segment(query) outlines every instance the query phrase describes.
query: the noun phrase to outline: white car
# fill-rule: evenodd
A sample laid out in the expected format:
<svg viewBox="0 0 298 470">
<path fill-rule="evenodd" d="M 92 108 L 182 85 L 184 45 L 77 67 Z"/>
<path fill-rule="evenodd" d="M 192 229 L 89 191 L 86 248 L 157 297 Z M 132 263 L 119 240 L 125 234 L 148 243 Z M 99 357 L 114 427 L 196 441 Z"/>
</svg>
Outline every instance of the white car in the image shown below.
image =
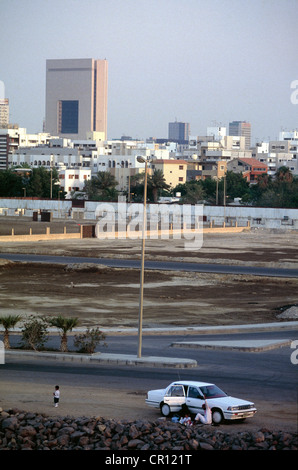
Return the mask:
<svg viewBox="0 0 298 470">
<path fill-rule="evenodd" d="M 177 381 L 170 384 L 167 388 L 158 390 L 152 390 L 147 393 L 146 404 L 151 407 L 159 408 L 163 416 L 169 416 L 173 413 L 179 413 L 185 406 L 191 414 L 195 414 L 199 413 L 204 414 L 203 406 L 206 398 L 212 413 L 212 422 L 218 424 L 224 420 L 228 420 L 243 419 L 254 416 L 257 410 L 254 403 L 229 396 L 215 385 L 210 383 L 191 381 Z"/>
</svg>

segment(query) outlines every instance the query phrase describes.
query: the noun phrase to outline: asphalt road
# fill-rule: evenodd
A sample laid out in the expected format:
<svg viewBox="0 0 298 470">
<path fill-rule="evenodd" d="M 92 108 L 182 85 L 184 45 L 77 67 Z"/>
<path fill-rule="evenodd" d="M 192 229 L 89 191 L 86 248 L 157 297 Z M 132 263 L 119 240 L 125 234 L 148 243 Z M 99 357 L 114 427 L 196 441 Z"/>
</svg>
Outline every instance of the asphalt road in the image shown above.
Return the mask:
<svg viewBox="0 0 298 470">
<path fill-rule="evenodd" d="M 145 269 L 154 270 L 154 269 L 161 270 L 187 271 L 231 274 L 243 274 L 248 275 L 284 277 L 294 278 L 298 277 L 298 269 L 293 269 L 271 268 L 250 266 L 230 265 L 188 262 L 181 261 L 177 262 L 153 261 L 145 261 Z M 102 264 L 110 267 L 131 268 L 140 268 L 140 260 L 82 257 L 56 256 L 22 254 L 0 253 L 0 257 L 13 261 L 39 262 L 50 263 L 60 263 L 64 264 L 75 263 L 89 263 Z"/>
<path fill-rule="evenodd" d="M 7 364 L 1 366 L 1 377 L 5 378 L 6 372 L 13 376 L 15 380 L 22 379 L 23 374 L 28 375 L 31 379 L 51 372 L 56 375 L 64 374 L 70 377 L 77 374 L 82 375 L 82 381 L 87 385 L 93 381 L 94 377 L 101 377 L 101 385 L 110 387 L 112 378 L 115 385 L 134 391 L 134 384 L 137 377 L 140 388 L 145 390 L 164 387 L 166 383 L 179 378 L 215 382 L 229 393 L 237 393 L 244 394 L 251 389 L 257 398 L 264 399 L 264 397 L 273 402 L 281 399 L 296 402 L 297 398 L 297 365 L 291 363 L 292 350 L 289 346 L 262 352 L 248 352 L 179 348 L 174 348 L 170 345 L 175 341 L 208 340 L 219 339 L 219 335 L 165 335 L 160 336 L 143 336 L 143 356 L 184 357 L 197 360 L 198 368 L 173 370 L 169 368 L 133 367 L 122 367 L 117 365 L 101 366 L 75 364 L 71 365 L 46 361 L 42 362 L 23 359 L 19 362 L 9 360 Z M 107 348 L 101 346 L 98 350 L 118 354 L 136 354 L 137 348 L 137 336 L 128 336 L 107 336 Z M 243 334 L 220 335 L 220 339 L 287 339 L 296 340 L 298 335 L 296 330 L 277 332 L 266 332 Z M 51 347 L 59 347 L 60 338 L 57 336 L 52 339 Z M 19 339 L 14 335 L 11 339 L 12 346 Z M 69 349 L 72 349 L 72 338 L 69 337 Z"/>
<path fill-rule="evenodd" d="M 297 406 L 298 402 L 297 383 L 297 365 L 291 362 L 292 349 L 288 346 L 263 352 L 249 352 L 187 349 L 170 347 L 173 341 L 197 339 L 254 338 L 297 339 L 297 332 L 292 330 L 279 332 L 221 335 L 205 335 L 143 336 L 143 355 L 154 355 L 195 358 L 198 364 L 197 368 L 183 369 L 135 366 L 103 365 L 88 363 L 79 363 L 59 362 L 50 360 L 30 359 L 20 356 L 16 359 L 11 357 L 0 368 L 0 408 L 9 406 L 52 415 L 57 412 L 52 406 L 52 389 L 57 382 L 63 392 L 63 400 L 57 413 L 63 416 L 104 416 L 111 419 L 143 419 L 156 420 L 160 416 L 159 411 L 145 406 L 145 398 L 147 390 L 163 388 L 176 379 L 199 380 L 215 383 L 227 393 L 237 397 L 254 401 L 259 411 L 255 417 L 242 423 L 222 426 L 228 431 L 255 431 L 264 428 L 297 432 Z M 107 336 L 108 348 L 100 348 L 102 352 L 127 353 L 136 354 L 137 344 L 137 336 L 120 336 Z M 53 344 L 58 345 L 59 337 L 55 337 Z M 13 342 L 18 338 L 12 337 Z"/>
</svg>

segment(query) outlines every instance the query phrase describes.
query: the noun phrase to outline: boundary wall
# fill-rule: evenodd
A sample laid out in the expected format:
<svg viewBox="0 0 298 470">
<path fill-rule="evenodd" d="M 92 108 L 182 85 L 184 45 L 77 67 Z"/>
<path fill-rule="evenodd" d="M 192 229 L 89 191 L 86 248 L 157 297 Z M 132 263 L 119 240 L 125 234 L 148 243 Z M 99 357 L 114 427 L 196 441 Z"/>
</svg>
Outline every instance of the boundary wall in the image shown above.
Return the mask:
<svg viewBox="0 0 298 470">
<path fill-rule="evenodd" d="M 270 208 L 243 206 L 214 206 L 204 205 L 203 210 L 203 223 L 204 229 L 207 228 L 244 227 L 274 229 L 279 229 L 287 231 L 298 230 L 298 209 L 280 208 Z M 85 221 L 97 223 L 98 219 L 96 215 L 98 206 L 103 203 L 96 201 L 81 201 L 81 207 L 76 207 L 72 200 L 54 200 L 27 198 L 0 198 L 0 224 L 1 222 L 1 216 L 20 216 L 33 217 L 34 212 L 46 211 L 50 212 L 55 219 L 68 220 L 74 219 L 81 222 Z M 147 204 L 147 213 L 150 221 L 150 206 L 156 206 L 153 204 Z M 113 208 L 116 215 L 118 203 L 109 203 Z M 127 204 L 130 206 L 142 206 L 142 204 Z M 174 205 L 168 204 L 169 210 Z M 165 204 L 159 204 L 160 208 Z"/>
</svg>

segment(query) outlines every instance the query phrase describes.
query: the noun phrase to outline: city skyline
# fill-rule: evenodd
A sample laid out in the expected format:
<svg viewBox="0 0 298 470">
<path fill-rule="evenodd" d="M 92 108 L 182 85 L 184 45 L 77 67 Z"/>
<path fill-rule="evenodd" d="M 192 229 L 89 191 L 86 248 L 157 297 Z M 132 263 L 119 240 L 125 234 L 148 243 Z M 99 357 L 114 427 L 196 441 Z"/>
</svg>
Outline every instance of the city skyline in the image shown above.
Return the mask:
<svg viewBox="0 0 298 470">
<path fill-rule="evenodd" d="M 215 124 L 227 127 L 230 121 L 250 121 L 252 128 L 252 145 L 258 140 L 275 140 L 282 129 L 291 130 L 297 128 L 298 105 L 291 102 L 291 83 L 298 79 L 295 61 L 298 35 L 295 23 L 298 11 L 298 1 L 254 0 L 248 3 L 241 0 L 188 0 L 184 3 L 180 0 L 126 0 L 91 0 L 81 1 L 65 0 L 40 2 L 36 0 L 1 0 L 2 25 L 0 35 L 2 45 L 0 74 L 10 106 L 10 122 L 19 124 L 30 132 L 41 132 L 45 113 L 46 82 L 45 77 L 46 59 L 86 58 L 95 57 L 109 62 L 108 127 L 108 140 L 126 135 L 141 139 L 150 137 L 165 138 L 168 133 L 168 123 L 176 120 L 190 123 L 191 135 L 203 135 L 207 127 Z"/>
</svg>

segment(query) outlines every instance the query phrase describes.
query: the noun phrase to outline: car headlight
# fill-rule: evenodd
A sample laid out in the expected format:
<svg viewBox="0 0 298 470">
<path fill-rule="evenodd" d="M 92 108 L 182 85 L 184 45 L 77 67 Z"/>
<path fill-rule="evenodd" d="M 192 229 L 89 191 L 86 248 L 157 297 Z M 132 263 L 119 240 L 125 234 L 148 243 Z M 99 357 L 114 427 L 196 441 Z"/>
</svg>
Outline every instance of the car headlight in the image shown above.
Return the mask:
<svg viewBox="0 0 298 470">
<path fill-rule="evenodd" d="M 236 411 L 243 410 L 243 411 L 254 408 L 254 404 L 249 404 L 251 405 L 243 406 L 230 406 L 226 409 L 229 411 Z"/>
</svg>

